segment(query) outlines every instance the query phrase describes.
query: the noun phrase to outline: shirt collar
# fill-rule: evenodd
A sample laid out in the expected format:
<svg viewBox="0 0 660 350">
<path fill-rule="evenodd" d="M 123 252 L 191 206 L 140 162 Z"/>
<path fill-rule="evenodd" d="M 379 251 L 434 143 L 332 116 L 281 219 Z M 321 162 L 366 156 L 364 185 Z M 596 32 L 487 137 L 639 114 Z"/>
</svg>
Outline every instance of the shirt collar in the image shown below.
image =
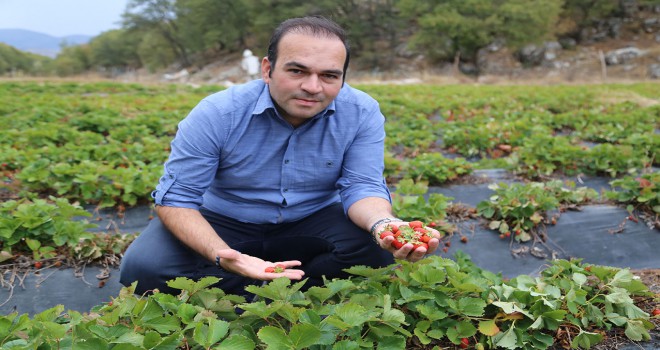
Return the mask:
<svg viewBox="0 0 660 350">
<path fill-rule="evenodd" d="M 277 115 L 279 116 L 279 113 L 275 107 L 269 92 L 269 84 L 264 84 L 263 88 L 260 94 L 254 109 L 253 111 L 253 115 L 261 115 L 266 114 L 265 112 L 270 109 Z M 336 97 L 326 108 L 313 118 L 314 119 L 324 117 L 328 117 L 334 114 L 336 109 Z"/>
</svg>

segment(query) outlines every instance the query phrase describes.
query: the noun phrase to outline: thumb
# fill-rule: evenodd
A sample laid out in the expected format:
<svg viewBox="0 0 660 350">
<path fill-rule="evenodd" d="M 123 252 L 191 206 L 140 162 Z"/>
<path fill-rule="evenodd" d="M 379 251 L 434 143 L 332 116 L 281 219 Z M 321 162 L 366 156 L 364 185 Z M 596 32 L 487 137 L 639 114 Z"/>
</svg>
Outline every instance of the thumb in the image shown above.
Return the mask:
<svg viewBox="0 0 660 350">
<path fill-rule="evenodd" d="M 217 252 L 217 257 L 218 255 L 221 259 L 234 260 L 238 259 L 240 257 L 241 253 L 236 250 L 229 248 L 225 249 L 222 249 Z"/>
</svg>

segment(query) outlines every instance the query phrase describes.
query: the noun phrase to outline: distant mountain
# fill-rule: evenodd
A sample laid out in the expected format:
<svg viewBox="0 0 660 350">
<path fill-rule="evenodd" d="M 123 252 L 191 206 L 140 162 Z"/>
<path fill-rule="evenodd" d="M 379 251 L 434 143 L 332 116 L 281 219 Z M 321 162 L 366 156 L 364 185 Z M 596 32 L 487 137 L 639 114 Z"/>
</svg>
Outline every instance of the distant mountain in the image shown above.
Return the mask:
<svg viewBox="0 0 660 350">
<path fill-rule="evenodd" d="M 0 29 L 0 42 L 14 47 L 22 51 L 30 52 L 50 57 L 55 57 L 61 49 L 60 44 L 65 43 L 68 45 L 77 45 L 84 44 L 90 41 L 93 36 L 83 35 L 72 35 L 61 37 L 55 37 L 47 34 L 21 29 Z"/>
</svg>

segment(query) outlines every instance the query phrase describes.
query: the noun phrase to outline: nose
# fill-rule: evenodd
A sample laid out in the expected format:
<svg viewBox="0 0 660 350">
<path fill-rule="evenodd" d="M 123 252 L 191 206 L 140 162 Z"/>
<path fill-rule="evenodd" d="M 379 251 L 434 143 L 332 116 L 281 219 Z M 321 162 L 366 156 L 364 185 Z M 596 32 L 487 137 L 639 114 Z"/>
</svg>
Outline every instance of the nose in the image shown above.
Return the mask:
<svg viewBox="0 0 660 350">
<path fill-rule="evenodd" d="M 310 94 L 317 94 L 321 92 L 322 91 L 322 87 L 321 82 L 317 74 L 309 74 L 303 81 L 301 87 L 304 91 Z"/>
</svg>

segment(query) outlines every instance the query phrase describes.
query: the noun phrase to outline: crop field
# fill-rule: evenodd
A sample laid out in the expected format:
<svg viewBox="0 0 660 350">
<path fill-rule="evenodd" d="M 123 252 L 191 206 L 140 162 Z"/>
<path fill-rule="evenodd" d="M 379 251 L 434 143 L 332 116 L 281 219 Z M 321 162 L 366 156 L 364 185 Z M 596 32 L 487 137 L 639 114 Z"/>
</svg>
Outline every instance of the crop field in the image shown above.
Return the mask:
<svg viewBox="0 0 660 350">
<path fill-rule="evenodd" d="M 477 348 L 542 349 L 565 346 L 587 348 L 604 341 L 613 329 L 619 329 L 628 340 L 649 341 L 649 331 L 657 326 L 658 293 L 654 294 L 628 270 L 565 260 L 554 260 L 538 277 L 522 276 L 510 280 L 476 267 L 468 257 L 458 254 L 453 260 L 435 256 L 416 264 L 401 263 L 398 269 L 374 270 L 354 267 L 355 279 L 331 282 L 325 287 L 301 293 L 300 286 L 281 279 L 249 291 L 262 298 L 253 304 L 210 287 L 216 280 L 174 280 L 173 285 L 184 292 L 178 297 L 160 294 L 137 296 L 126 289 L 114 299 L 85 314 L 56 307 L 32 318 L 14 313 L 0 317 L 0 348 L 40 344 L 60 346 L 84 339 L 89 349 L 210 348 L 223 345 L 233 349 L 350 349 L 369 348 L 390 349 Z M 556 225 L 564 211 L 596 202 L 625 209 L 628 220 L 660 232 L 660 83 L 630 84 L 533 86 L 501 86 L 371 85 L 357 86 L 377 99 L 386 118 L 385 177 L 392 188 L 394 209 L 402 219 L 419 219 L 442 231 L 446 254 L 451 236 L 466 239 L 458 223 L 467 219 L 476 220 L 497 238 L 525 246 L 547 241 L 546 228 Z M 115 267 L 136 233 L 95 233 L 94 213 L 107 208 L 121 215 L 132 208 L 151 206 L 151 193 L 158 181 L 179 121 L 204 97 L 223 88 L 218 86 L 146 85 L 110 83 L 68 83 L 0 82 L 0 199 L 0 270 L 3 287 L 15 272 L 94 264 Z M 512 181 L 491 185 L 492 197 L 467 206 L 430 189 L 455 184 L 473 184 L 479 181 L 478 173 L 494 169 L 505 172 Z M 605 179 L 608 190 L 597 191 L 574 180 L 590 176 Z"/>
</svg>

